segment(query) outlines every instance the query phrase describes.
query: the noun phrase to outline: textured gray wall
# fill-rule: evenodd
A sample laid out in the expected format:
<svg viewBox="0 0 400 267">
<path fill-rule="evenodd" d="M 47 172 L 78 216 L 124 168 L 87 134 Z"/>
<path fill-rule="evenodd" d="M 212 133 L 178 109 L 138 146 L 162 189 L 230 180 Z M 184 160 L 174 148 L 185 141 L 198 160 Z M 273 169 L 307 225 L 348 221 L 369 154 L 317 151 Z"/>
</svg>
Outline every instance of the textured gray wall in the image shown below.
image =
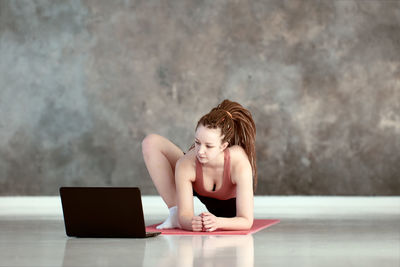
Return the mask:
<svg viewBox="0 0 400 267">
<path fill-rule="evenodd" d="M 36 1 L 0 0 L 0 195 L 56 195 L 60 186 L 140 186 L 147 195 L 156 193 L 147 173 L 141 154 L 141 141 L 147 133 L 155 132 L 165 136 L 186 150 L 192 142 L 195 124 L 201 115 L 225 98 L 240 102 L 253 113 L 257 127 L 257 145 L 259 176 L 258 194 L 377 195 L 399 195 L 400 189 L 400 1 L 294 1 L 182 1 Z"/>
</svg>

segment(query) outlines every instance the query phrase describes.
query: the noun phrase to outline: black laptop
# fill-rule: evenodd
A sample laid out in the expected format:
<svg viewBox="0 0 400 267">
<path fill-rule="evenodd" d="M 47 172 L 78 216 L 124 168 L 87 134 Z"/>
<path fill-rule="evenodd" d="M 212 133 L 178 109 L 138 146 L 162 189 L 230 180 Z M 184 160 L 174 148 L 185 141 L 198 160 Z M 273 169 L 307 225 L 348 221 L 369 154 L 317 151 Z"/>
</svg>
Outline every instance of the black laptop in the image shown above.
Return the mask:
<svg viewBox="0 0 400 267">
<path fill-rule="evenodd" d="M 141 238 L 157 236 L 160 232 L 146 232 L 140 190 L 135 187 L 126 187 L 122 188 L 116 187 L 61 187 L 60 190 L 65 226 L 67 236 L 75 237 L 118 238 Z"/>
</svg>

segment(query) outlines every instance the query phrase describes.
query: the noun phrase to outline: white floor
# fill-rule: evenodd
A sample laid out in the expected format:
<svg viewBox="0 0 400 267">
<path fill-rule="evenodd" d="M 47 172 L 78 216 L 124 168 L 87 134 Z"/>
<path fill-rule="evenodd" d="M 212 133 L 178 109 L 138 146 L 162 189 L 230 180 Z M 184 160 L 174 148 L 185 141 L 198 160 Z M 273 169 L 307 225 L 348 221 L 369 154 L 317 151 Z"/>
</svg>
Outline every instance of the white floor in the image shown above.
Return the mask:
<svg viewBox="0 0 400 267">
<path fill-rule="evenodd" d="M 280 223 L 252 235 L 244 236 L 160 236 L 148 239 L 86 239 L 68 238 L 65 233 L 59 197 L 0 197 L 0 266 L 185 266 L 348 266 L 359 266 L 400 267 L 400 197 L 255 197 L 255 218 L 281 219 Z M 142 201 L 147 225 L 161 221 L 167 215 L 167 211 L 159 197 L 144 196 Z M 204 210 L 200 203 L 195 202 L 196 212 Z"/>
</svg>

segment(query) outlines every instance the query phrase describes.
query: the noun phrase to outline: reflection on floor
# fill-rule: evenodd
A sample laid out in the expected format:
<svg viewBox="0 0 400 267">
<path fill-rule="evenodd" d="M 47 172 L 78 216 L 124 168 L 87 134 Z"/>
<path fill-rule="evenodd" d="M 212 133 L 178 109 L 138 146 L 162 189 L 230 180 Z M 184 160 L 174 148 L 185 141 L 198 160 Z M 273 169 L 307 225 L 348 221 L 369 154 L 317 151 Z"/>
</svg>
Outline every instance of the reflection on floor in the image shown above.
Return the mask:
<svg viewBox="0 0 400 267">
<path fill-rule="evenodd" d="M 153 240 L 122 240 L 105 242 L 102 240 L 88 240 L 85 242 L 79 239 L 68 239 L 66 243 L 65 248 L 62 266 L 91 266 L 95 265 L 126 266 L 185 266 L 253 266 L 254 258 L 254 242 L 252 234 L 247 236 L 219 236 L 207 237 L 195 236 L 189 237 L 163 236 Z M 88 245 L 91 248 L 88 254 L 82 251 L 87 251 Z M 118 247 L 118 249 L 110 249 L 110 247 Z"/>
<path fill-rule="evenodd" d="M 17 198 L 0 198 L 0 266 L 186 266 L 354 266 L 400 267 L 400 198 L 276 198 L 256 198 L 255 205 L 256 218 L 281 218 L 280 223 L 252 235 L 242 236 L 161 236 L 145 239 L 83 239 L 66 237 L 62 218 L 56 198 L 25 199 Z M 164 219 L 166 209 L 156 200 L 144 197 L 144 206 L 147 224 L 152 224 Z"/>
</svg>

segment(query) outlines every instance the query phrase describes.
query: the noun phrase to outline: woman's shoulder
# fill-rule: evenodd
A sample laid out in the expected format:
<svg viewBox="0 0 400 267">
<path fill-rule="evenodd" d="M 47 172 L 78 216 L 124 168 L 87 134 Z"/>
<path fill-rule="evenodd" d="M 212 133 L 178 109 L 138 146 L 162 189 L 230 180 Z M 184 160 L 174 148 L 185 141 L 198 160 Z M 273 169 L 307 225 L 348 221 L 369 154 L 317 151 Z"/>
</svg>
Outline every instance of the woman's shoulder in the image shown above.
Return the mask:
<svg viewBox="0 0 400 267">
<path fill-rule="evenodd" d="M 248 161 L 249 160 L 245 150 L 240 146 L 238 145 L 234 145 L 230 147 L 229 146 L 230 158 L 231 158 L 231 162 L 236 162 L 246 160 Z"/>
<path fill-rule="evenodd" d="M 245 151 L 242 147 L 238 145 L 234 145 L 234 146 L 229 147 L 230 156 L 231 160 L 231 172 L 232 178 L 231 176 L 232 181 L 234 184 L 238 184 L 240 180 L 245 181 L 246 181 L 248 176 L 244 175 L 250 173 L 250 179 L 251 177 L 251 165 L 248 157 Z"/>
<path fill-rule="evenodd" d="M 185 172 L 186 174 L 195 172 L 196 168 L 195 155 L 193 150 L 191 150 L 189 151 L 181 157 L 178 160 L 176 164 L 176 169 L 178 169 Z"/>
</svg>

